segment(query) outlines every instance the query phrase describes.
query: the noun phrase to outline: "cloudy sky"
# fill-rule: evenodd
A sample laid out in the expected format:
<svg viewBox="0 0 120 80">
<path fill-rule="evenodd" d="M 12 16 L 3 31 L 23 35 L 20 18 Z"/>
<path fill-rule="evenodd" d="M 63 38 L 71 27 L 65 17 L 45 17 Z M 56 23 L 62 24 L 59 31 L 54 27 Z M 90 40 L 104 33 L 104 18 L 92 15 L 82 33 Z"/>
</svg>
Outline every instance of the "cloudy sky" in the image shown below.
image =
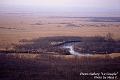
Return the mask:
<svg viewBox="0 0 120 80">
<path fill-rule="evenodd" d="M 120 0 L 0 0 L 0 4 L 1 8 L 0 8 L 1 10 L 2 8 L 4 9 L 3 7 L 12 6 L 16 6 L 14 7 L 19 6 L 23 6 L 36 7 L 37 9 L 39 8 L 43 8 L 43 7 L 47 9 L 49 8 L 49 10 L 51 6 L 52 9 L 50 10 L 55 10 L 59 9 L 64 11 L 65 10 L 70 9 L 67 11 L 77 11 L 79 12 L 80 10 L 84 12 L 85 11 L 89 11 L 87 12 L 91 11 L 95 12 L 93 11 L 99 11 L 114 12 L 120 12 Z"/>
</svg>

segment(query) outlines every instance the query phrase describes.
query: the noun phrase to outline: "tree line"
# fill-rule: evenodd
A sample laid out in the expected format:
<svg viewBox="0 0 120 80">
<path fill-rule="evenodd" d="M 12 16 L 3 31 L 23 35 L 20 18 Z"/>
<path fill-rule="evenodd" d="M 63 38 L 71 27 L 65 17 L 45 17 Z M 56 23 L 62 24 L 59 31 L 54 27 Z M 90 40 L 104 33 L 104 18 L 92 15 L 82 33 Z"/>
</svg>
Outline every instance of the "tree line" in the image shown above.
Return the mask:
<svg viewBox="0 0 120 80">
<path fill-rule="evenodd" d="M 79 51 L 77 52 L 86 53 L 100 53 L 98 54 L 102 53 L 100 54 L 104 53 L 102 54 L 108 53 L 106 54 L 113 53 L 119 53 L 120 51 L 120 40 L 117 40 L 113 39 L 113 34 L 112 33 L 108 33 L 105 37 L 98 36 L 90 37 L 84 37 L 82 41 L 82 42 L 76 45 L 75 46 L 75 50 Z"/>
<path fill-rule="evenodd" d="M 119 53 L 120 51 L 120 39 L 117 40 L 113 39 L 113 35 L 112 33 L 108 33 L 105 37 L 99 36 L 84 37 L 76 36 L 63 36 L 47 37 L 42 37 L 29 40 L 25 39 L 20 40 L 21 43 L 25 43 L 24 44 L 18 45 L 14 45 L 14 49 L 9 51 L 10 50 L 6 50 L 0 51 L 0 53 L 39 53 L 37 54 L 42 53 L 55 53 L 69 55 L 70 53 L 69 54 L 69 49 L 65 49 L 59 46 L 55 46 L 55 45 L 59 45 L 67 42 L 74 41 L 80 41 L 80 42 L 74 45 L 74 49 L 79 52 L 82 53 L 97 53 L 102 54 L 100 53 L 104 54 L 115 53 Z"/>
</svg>

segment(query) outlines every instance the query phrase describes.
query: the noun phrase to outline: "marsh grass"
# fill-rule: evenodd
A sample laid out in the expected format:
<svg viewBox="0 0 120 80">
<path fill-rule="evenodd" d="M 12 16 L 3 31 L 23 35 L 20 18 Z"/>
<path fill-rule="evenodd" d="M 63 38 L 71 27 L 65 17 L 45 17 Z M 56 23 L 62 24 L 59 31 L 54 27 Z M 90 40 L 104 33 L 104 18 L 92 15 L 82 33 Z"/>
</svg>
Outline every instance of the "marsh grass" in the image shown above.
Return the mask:
<svg viewBox="0 0 120 80">
<path fill-rule="evenodd" d="M 80 72 L 87 72 L 85 73 L 94 72 L 116 72 L 120 73 L 120 57 L 113 58 L 109 57 L 102 58 L 98 57 L 88 57 L 84 56 L 82 57 L 74 56 L 71 58 L 65 58 L 65 56 L 56 57 L 56 56 L 49 54 L 40 54 L 35 56 L 35 54 L 32 56 L 34 56 L 33 58 L 29 57 L 33 55 L 31 54 L 25 54 L 20 57 L 20 54 L 8 55 L 6 54 L 1 54 L 0 57 L 0 80 L 27 80 L 25 79 L 32 80 L 94 80 L 93 76 L 79 76 Z M 118 78 L 120 79 L 120 74 L 117 74 Z"/>
</svg>

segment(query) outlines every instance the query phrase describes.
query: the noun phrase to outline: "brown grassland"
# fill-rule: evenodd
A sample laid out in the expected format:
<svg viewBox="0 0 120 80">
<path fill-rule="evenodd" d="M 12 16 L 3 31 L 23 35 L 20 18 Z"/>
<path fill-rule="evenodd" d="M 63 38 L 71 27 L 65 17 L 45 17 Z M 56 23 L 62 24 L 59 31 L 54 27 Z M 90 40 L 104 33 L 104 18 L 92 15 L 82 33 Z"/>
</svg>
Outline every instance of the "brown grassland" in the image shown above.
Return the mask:
<svg viewBox="0 0 120 80">
<path fill-rule="evenodd" d="M 52 54 L 42 54 L 44 53 L 38 54 L 22 54 L 14 53 L 16 54 L 10 53 L 12 54 L 2 54 L 1 52 L 0 57 L 0 80 L 95 80 L 94 76 L 80 76 L 80 72 L 87 73 L 95 73 L 93 72 L 99 73 L 103 72 L 105 73 L 109 72 L 110 73 L 117 73 L 112 80 L 119 80 L 120 78 L 120 53 L 117 53 L 101 55 L 83 56 L 66 55 Z M 12 44 L 21 44 L 23 43 L 19 42 L 20 40 L 25 39 L 31 40 L 32 39 L 40 37 L 44 37 L 65 36 L 83 36 L 81 37 L 90 36 L 94 36 L 98 35 L 100 36 L 104 36 L 108 33 L 110 33 L 114 34 L 114 39 L 120 39 L 120 22 L 100 22 L 86 21 L 89 19 L 85 18 L 74 18 L 77 17 L 120 17 L 120 15 L 108 14 L 110 15 L 104 14 L 87 14 L 89 13 L 83 14 L 84 13 L 78 14 L 71 14 L 45 13 L 0 13 L 0 50 L 7 49 L 7 48 L 12 49 Z M 110 77 L 106 76 L 108 78 L 104 80 L 111 80 Z"/>
<path fill-rule="evenodd" d="M 18 43 L 19 40 L 24 39 L 29 39 L 41 37 L 56 36 L 92 36 L 97 35 L 104 36 L 108 33 L 113 33 L 115 38 L 120 38 L 120 27 L 115 27 L 117 26 L 115 25 L 120 26 L 120 22 L 96 22 L 80 21 L 83 19 L 75 18 L 53 18 L 50 16 L 64 16 L 63 14 L 56 14 L 32 13 L 13 13 L 0 13 L 0 44 L 3 45 L 1 44 L 7 45 L 13 43 Z M 88 16 L 88 14 L 80 16 L 80 14 L 79 13 L 78 17 L 84 17 Z M 90 24 L 93 25 L 97 24 L 98 26 L 101 25 L 101 27 L 91 26 L 89 26 Z M 65 16 L 76 16 L 75 14 L 72 15 L 68 14 L 70 15 L 65 14 Z M 105 27 L 100 24 L 102 24 L 108 26 L 110 27 Z M 73 26 L 71 26 L 68 24 L 66 23 L 74 24 Z M 77 26 L 78 25 L 82 25 L 81 26 Z M 74 26 L 75 25 L 76 25 L 76 27 Z M 91 16 L 93 16 L 92 14 Z M 100 14 L 99 16 L 101 16 Z M 110 16 L 112 16 L 111 14 Z M 112 26 L 109 26 L 110 25 Z"/>
<path fill-rule="evenodd" d="M 103 78 L 96 78 L 95 75 L 80 75 L 80 73 L 112 73 L 116 73 L 116 74 L 112 76 L 110 75 L 104 75 L 106 78 L 105 80 L 119 80 L 120 78 L 120 61 L 120 57 L 116 57 L 112 58 L 111 57 L 110 55 L 105 55 L 104 57 L 92 56 L 76 56 L 66 55 L 68 56 L 63 55 L 59 55 L 43 54 L 0 54 L 0 80 L 99 80 L 97 79 L 103 80 Z M 103 77 L 104 76 L 102 75 L 99 76 Z"/>
</svg>

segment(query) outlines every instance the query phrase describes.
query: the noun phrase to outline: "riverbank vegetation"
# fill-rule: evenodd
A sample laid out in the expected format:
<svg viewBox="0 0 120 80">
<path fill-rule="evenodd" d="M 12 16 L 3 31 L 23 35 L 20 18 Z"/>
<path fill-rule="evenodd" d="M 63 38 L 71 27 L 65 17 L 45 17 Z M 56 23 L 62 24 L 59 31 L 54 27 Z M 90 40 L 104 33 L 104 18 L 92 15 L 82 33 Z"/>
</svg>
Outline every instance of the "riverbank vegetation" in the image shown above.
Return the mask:
<svg viewBox="0 0 120 80">
<path fill-rule="evenodd" d="M 41 38 L 41 37 L 36 39 L 28 40 L 25 39 L 21 40 L 19 41 L 23 43 L 24 43 L 28 42 L 27 43 L 29 42 L 29 44 L 17 45 L 15 45 L 15 50 L 19 53 L 23 52 L 32 53 L 53 53 L 66 54 L 64 55 L 70 54 L 68 49 L 61 48 L 60 45 L 61 45 L 68 42 L 75 41 L 81 41 L 82 39 L 82 37 L 74 36 L 60 36 L 58 37 L 45 37 Z"/>
<path fill-rule="evenodd" d="M 86 53 L 95 53 L 102 54 L 109 53 L 107 54 L 112 53 L 119 53 L 120 51 L 120 40 L 117 40 L 113 39 L 113 34 L 112 33 L 108 33 L 105 37 L 98 36 L 90 37 L 84 37 L 82 41 L 83 42 L 78 43 L 75 47 L 75 50 L 79 51 L 77 52 Z"/>
<path fill-rule="evenodd" d="M 14 46 L 12 50 L 7 49 L 0 51 L 2 53 L 39 53 L 37 54 L 41 53 L 45 53 L 44 54 L 48 53 L 59 54 L 63 54 L 68 55 L 70 54 L 69 49 L 62 48 L 61 46 L 68 43 L 68 44 L 74 42 L 72 43 L 78 42 L 80 43 L 74 44 L 74 49 L 79 52 L 82 53 L 88 53 L 95 54 L 93 53 L 101 54 L 118 53 L 120 52 L 120 39 L 115 39 L 114 40 L 113 35 L 112 33 L 108 33 L 105 37 L 99 36 L 84 37 L 76 36 L 63 36 L 47 37 L 42 37 L 29 40 L 25 39 L 20 40 L 21 44 L 18 45 L 14 44 Z"/>
</svg>

